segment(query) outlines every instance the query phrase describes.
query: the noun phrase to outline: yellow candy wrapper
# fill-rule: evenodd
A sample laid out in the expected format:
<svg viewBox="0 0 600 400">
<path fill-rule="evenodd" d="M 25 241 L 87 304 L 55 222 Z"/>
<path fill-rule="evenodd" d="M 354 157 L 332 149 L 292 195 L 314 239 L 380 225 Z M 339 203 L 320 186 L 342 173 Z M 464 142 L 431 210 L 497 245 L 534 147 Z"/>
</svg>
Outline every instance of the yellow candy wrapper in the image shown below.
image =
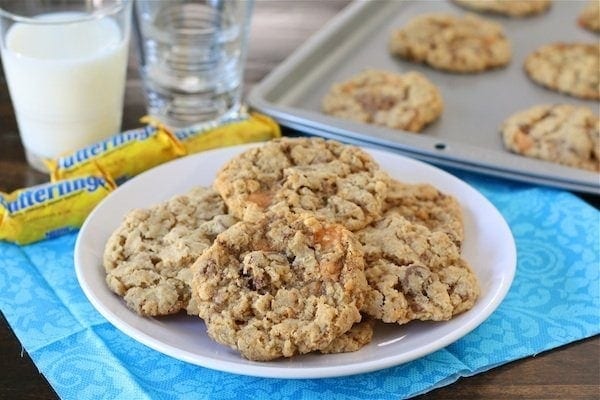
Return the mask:
<svg viewBox="0 0 600 400">
<path fill-rule="evenodd" d="M 112 191 L 117 187 L 109 176 L 103 174 L 77 177 L 18 190 L 8 194 L 0 192 L 0 240 L 6 240 L 22 245 L 57 236 L 77 230 L 81 226 L 88 215 L 96 205 Z"/>
<path fill-rule="evenodd" d="M 282 136 L 279 125 L 272 119 L 264 115 L 256 113 L 245 114 L 240 117 L 231 119 L 216 126 L 207 125 L 173 130 L 173 134 L 184 146 L 188 154 L 191 154 L 211 149 L 247 143 L 264 141 Z"/>
<path fill-rule="evenodd" d="M 96 169 L 96 164 L 109 174 L 116 182 L 120 183 L 152 167 L 186 154 L 184 147 L 170 132 L 161 125 L 149 125 L 144 127 L 123 132 L 112 136 L 104 140 L 47 162 L 51 175 L 51 180 L 56 181 L 76 176 L 84 176 L 93 173 Z"/>
</svg>

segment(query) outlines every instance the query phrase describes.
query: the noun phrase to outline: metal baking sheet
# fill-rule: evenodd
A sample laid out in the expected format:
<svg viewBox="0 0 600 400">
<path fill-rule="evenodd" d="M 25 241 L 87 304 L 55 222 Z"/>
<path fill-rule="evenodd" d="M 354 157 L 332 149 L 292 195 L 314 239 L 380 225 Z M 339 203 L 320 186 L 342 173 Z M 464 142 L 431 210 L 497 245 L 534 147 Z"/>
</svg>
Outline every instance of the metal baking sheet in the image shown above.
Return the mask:
<svg viewBox="0 0 600 400">
<path fill-rule="evenodd" d="M 548 90 L 530 81 L 522 68 L 527 55 L 543 44 L 559 41 L 597 43 L 598 36 L 579 27 L 575 20 L 586 2 L 555 0 L 550 10 L 539 16 L 517 19 L 488 15 L 484 16 L 502 24 L 512 45 L 513 59 L 507 67 L 476 74 L 455 74 L 438 71 L 423 65 L 403 61 L 389 54 L 387 46 L 390 33 L 416 15 L 433 12 L 448 12 L 459 15 L 467 12 L 450 1 L 377 0 L 355 2 L 345 9 L 277 68 L 250 92 L 248 100 L 252 107 L 273 116 L 283 125 L 313 134 L 359 144 L 390 148 L 404 154 L 436 164 L 461 168 L 497 176 L 577 191 L 600 194 L 599 174 L 512 154 L 504 149 L 499 131 L 502 122 L 511 114 L 538 104 L 563 103 L 588 106 L 598 114 L 598 102 L 581 100 Z M 418 134 L 353 122 L 328 116 L 320 112 L 321 99 L 332 84 L 346 79 L 366 68 L 376 68 L 403 73 L 412 70 L 423 73 L 440 88 L 446 105 L 442 117 Z"/>
</svg>

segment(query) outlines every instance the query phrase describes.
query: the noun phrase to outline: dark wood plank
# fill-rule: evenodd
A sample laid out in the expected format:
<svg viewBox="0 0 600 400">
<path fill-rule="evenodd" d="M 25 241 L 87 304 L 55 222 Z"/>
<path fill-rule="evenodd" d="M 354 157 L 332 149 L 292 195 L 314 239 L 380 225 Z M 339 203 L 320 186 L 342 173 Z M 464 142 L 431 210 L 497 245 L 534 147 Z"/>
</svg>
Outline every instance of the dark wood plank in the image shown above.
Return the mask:
<svg viewBox="0 0 600 400">
<path fill-rule="evenodd" d="M 571 344 L 549 352 L 505 365 L 475 376 L 461 379 L 451 385 L 423 395 L 418 399 L 600 399 L 600 338 L 596 337 Z M 249 90 L 340 10 L 348 4 L 349 0 L 300 0 L 296 1 L 258 1 L 255 8 L 248 58 L 245 73 L 245 92 Z M 57 399 L 56 395 L 45 379 L 38 371 L 3 318 L 0 325 L 0 398 L 13 399 Z M 9 191 L 47 181 L 47 176 L 28 167 L 25 161 L 10 100 L 6 86 L 0 72 L 0 191 Z M 123 129 L 139 126 L 138 120 L 144 113 L 144 98 L 135 64 L 135 56 L 132 51 L 128 72 Z M 598 208 L 600 204 L 598 196 L 582 195 L 581 197 Z"/>
<path fill-rule="evenodd" d="M 0 313 L 1 317 L 0 326 L 0 346 L 2 357 L 0 357 L 0 399 L 41 400 L 56 400 L 58 397 L 43 375 L 39 372 L 29 356 L 20 343 L 8 325 L 3 314 Z"/>
<path fill-rule="evenodd" d="M 447 399 L 507 399 L 600 399 L 600 340 L 596 338 L 590 338 L 532 357 L 513 362 L 481 374 L 462 379 L 451 385 L 417 397 L 420 400 Z"/>
</svg>

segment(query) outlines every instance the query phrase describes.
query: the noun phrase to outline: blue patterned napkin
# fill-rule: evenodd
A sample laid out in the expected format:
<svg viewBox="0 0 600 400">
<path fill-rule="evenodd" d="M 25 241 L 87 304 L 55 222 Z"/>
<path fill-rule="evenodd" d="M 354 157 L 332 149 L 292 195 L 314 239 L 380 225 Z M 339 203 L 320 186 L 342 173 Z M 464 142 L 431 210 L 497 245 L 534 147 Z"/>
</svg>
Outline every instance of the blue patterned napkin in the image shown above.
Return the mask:
<svg viewBox="0 0 600 400">
<path fill-rule="evenodd" d="M 513 286 L 502 304 L 483 324 L 465 337 L 446 348 L 410 363 L 372 373 L 342 378 L 295 380 L 256 378 L 220 372 L 184 363 L 150 349 L 121 333 L 96 312 L 79 287 L 72 262 L 76 235 L 69 235 L 23 247 L 0 242 L 0 307 L 24 347 L 62 399 L 184 399 L 215 398 L 224 399 L 261 398 L 306 399 L 330 397 L 346 399 L 395 399 L 409 397 L 456 381 L 459 377 L 473 375 L 510 361 L 529 356 L 600 333 L 600 213 L 570 193 L 455 172 L 460 177 L 478 189 L 498 208 L 510 225 L 517 244 L 518 266 Z"/>
</svg>

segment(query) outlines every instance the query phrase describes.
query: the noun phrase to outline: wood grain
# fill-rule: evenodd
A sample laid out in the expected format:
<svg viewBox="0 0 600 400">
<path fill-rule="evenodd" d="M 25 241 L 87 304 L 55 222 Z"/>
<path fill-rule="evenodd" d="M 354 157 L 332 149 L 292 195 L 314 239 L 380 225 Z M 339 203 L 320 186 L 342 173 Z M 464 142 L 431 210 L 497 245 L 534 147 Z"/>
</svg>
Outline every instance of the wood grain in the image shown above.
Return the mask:
<svg viewBox="0 0 600 400">
<path fill-rule="evenodd" d="M 434 399 L 600 399 L 600 339 L 596 337 L 575 343 L 532 357 L 511 363 L 472 377 L 462 378 L 453 384 L 418 397 L 423 400 Z M 248 57 L 245 72 L 245 92 L 250 89 L 339 11 L 348 4 L 349 0 L 309 1 L 258 1 L 255 8 Z M 56 395 L 45 379 L 37 370 L 3 317 L 0 326 L 0 399 L 57 399 Z M 9 191 L 47 181 L 47 176 L 28 167 L 25 161 L 9 96 L 4 82 L 0 74 L 0 191 Z M 144 114 L 144 100 L 141 83 L 136 68 L 134 52 L 131 52 L 126 92 L 123 129 L 139 126 L 137 119 Z M 584 199 L 597 207 L 600 203 L 598 196 L 582 195 Z"/>
</svg>

